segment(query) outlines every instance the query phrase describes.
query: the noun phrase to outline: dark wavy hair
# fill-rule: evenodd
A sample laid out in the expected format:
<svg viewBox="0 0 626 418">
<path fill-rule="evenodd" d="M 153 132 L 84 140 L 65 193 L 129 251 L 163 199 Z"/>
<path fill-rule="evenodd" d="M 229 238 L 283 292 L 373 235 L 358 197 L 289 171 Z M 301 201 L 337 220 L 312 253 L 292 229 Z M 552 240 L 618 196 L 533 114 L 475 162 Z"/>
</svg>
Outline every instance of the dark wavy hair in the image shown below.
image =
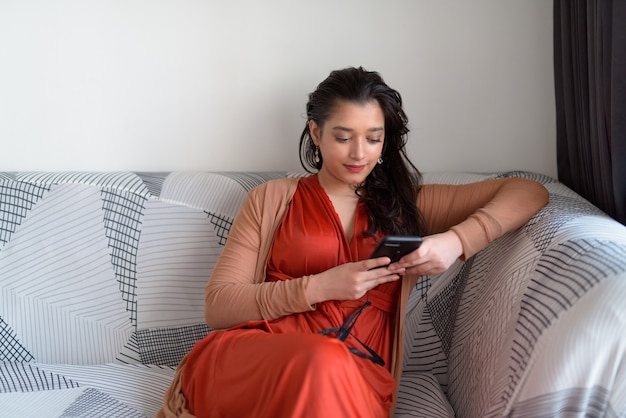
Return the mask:
<svg viewBox="0 0 626 418">
<path fill-rule="evenodd" d="M 402 107 L 402 100 L 399 93 L 388 86 L 377 72 L 367 71 L 361 68 L 350 68 L 332 71 L 329 76 L 317 86 L 316 90 L 309 94 L 309 100 L 306 106 L 307 123 L 300 137 L 300 160 L 303 167 L 308 173 L 317 173 L 324 163 L 320 154 L 318 163 L 314 160 L 316 147 L 312 139 L 308 122 L 312 119 L 321 129 L 340 101 L 345 101 L 360 104 L 376 101 L 382 110 L 385 122 L 385 133 L 382 154 L 382 163 L 377 165 L 362 184 L 357 188 L 356 193 L 365 204 L 369 222 L 365 235 L 372 236 L 379 232 L 391 235 L 423 235 L 424 231 L 421 216 L 416 206 L 416 201 L 421 183 L 421 174 L 408 157 L 405 148 L 409 130 L 407 117 Z"/>
</svg>

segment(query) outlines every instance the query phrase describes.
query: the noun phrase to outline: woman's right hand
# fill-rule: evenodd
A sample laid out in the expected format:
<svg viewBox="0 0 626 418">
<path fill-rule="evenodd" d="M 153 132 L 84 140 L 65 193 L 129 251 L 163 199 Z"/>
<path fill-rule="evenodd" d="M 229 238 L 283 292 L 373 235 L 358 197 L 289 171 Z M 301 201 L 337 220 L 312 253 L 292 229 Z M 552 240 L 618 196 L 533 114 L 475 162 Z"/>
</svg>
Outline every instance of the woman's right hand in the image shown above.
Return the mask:
<svg viewBox="0 0 626 418">
<path fill-rule="evenodd" d="M 386 267 L 390 262 L 389 257 L 379 257 L 381 258 L 368 259 L 357 262 L 346 263 L 309 277 L 309 279 L 306 290 L 308 302 L 312 305 L 316 303 L 331 300 L 355 300 L 360 298 L 368 291 L 381 284 L 397 280 L 401 277 L 400 275 L 405 269 L 395 269 L 393 272 Z"/>
</svg>

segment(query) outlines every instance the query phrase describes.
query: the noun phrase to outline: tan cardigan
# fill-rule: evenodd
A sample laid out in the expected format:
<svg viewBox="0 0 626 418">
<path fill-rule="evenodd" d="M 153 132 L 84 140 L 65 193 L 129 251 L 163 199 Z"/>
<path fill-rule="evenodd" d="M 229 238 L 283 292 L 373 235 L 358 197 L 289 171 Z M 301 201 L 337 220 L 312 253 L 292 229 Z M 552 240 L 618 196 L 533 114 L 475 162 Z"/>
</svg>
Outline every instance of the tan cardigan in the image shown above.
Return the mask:
<svg viewBox="0 0 626 418">
<path fill-rule="evenodd" d="M 306 299 L 306 287 L 312 275 L 287 281 L 265 282 L 267 260 L 275 235 L 298 184 L 298 178 L 285 178 L 264 183 L 250 192 L 231 228 L 225 247 L 216 265 L 206 288 L 205 301 L 205 319 L 212 328 L 227 328 L 250 320 L 270 319 L 315 309 Z M 423 216 L 429 235 L 452 229 L 460 237 L 464 252 L 462 258 L 467 259 L 498 237 L 521 226 L 548 201 L 548 193 L 542 185 L 525 179 L 509 178 L 456 186 L 446 185 L 424 185 L 419 193 L 417 205 Z M 391 371 L 397 382 L 396 391 L 400 380 L 402 369 L 406 307 L 409 295 L 419 276 L 407 276 L 402 279 L 400 297 L 397 307 L 392 353 Z M 194 417 L 186 410 L 184 397 L 180 389 L 185 362 L 185 357 L 177 368 L 174 380 L 165 395 L 163 407 L 157 417 Z"/>
</svg>

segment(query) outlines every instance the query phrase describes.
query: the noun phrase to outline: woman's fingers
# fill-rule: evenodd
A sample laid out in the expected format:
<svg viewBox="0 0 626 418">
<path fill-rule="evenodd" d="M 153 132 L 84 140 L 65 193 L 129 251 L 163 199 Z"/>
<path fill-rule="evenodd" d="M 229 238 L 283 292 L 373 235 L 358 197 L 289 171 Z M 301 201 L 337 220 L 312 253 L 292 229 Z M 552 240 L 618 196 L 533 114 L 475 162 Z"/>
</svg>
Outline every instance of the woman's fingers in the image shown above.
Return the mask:
<svg viewBox="0 0 626 418">
<path fill-rule="evenodd" d="M 403 275 L 407 274 L 426 275 L 437 274 L 447 270 L 450 266 L 462 253 L 463 249 L 459 237 L 452 231 L 425 237 L 421 247 L 404 257 L 398 262 L 389 265 L 391 260 L 387 257 L 382 257 L 344 264 L 330 269 L 315 276 L 313 283 L 307 287 L 307 296 L 312 303 L 328 300 L 352 300 L 360 298 L 368 291 L 381 284 L 397 280 Z"/>
<path fill-rule="evenodd" d="M 391 261 L 389 257 L 377 257 L 379 258 L 367 259 L 362 261 L 363 268 L 365 268 L 365 270 L 371 270 L 383 267 L 389 265 Z"/>
<path fill-rule="evenodd" d="M 397 280 L 401 277 L 399 271 L 403 272 L 404 268 L 398 271 L 390 271 L 387 267 L 391 261 L 387 256 L 374 259 L 363 260 L 357 268 L 359 271 L 353 277 L 352 284 L 354 287 L 353 299 L 357 299 L 362 296 L 368 291 L 381 284 Z"/>
<path fill-rule="evenodd" d="M 404 272 L 405 269 L 397 266 L 391 268 L 390 261 L 391 261 L 387 256 L 373 259 L 364 260 L 364 268 L 369 271 L 373 271 L 367 275 L 365 279 L 367 281 L 372 281 L 377 282 L 377 284 L 388 282 L 398 279 L 400 274 Z"/>
<path fill-rule="evenodd" d="M 307 287 L 307 298 L 310 303 L 315 303 L 330 300 L 354 300 L 360 298 L 368 291 L 382 283 L 398 280 L 403 269 L 399 269 L 391 271 L 385 267 L 391 262 L 388 257 L 379 257 L 381 258 L 363 260 L 358 262 L 348 263 L 332 268 L 314 276 Z"/>
<path fill-rule="evenodd" d="M 427 275 L 438 274 L 444 272 L 453 264 L 456 259 L 462 255 L 463 249 L 459 238 L 452 230 L 444 233 L 432 235 L 424 238 L 423 244 L 416 250 L 402 258 L 397 264 L 398 268 L 406 268 L 405 274 Z M 392 270 L 397 266 L 390 266 L 390 270 Z"/>
</svg>

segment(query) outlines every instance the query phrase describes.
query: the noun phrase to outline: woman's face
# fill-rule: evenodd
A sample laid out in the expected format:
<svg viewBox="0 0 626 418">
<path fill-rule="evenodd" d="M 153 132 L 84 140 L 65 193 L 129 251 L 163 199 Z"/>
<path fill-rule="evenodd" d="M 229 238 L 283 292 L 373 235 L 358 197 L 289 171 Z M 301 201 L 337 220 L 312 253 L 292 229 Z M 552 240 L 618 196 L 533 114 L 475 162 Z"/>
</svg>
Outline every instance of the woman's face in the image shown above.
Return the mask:
<svg viewBox="0 0 626 418">
<path fill-rule="evenodd" d="M 313 141 L 319 148 L 323 163 L 318 175 L 321 183 L 326 189 L 338 190 L 347 186 L 352 189 L 363 182 L 376 165 L 382 151 L 384 139 L 384 114 L 376 100 L 363 104 L 341 101 L 335 106 L 334 110 L 321 127 L 313 121 L 308 122 Z"/>
</svg>

